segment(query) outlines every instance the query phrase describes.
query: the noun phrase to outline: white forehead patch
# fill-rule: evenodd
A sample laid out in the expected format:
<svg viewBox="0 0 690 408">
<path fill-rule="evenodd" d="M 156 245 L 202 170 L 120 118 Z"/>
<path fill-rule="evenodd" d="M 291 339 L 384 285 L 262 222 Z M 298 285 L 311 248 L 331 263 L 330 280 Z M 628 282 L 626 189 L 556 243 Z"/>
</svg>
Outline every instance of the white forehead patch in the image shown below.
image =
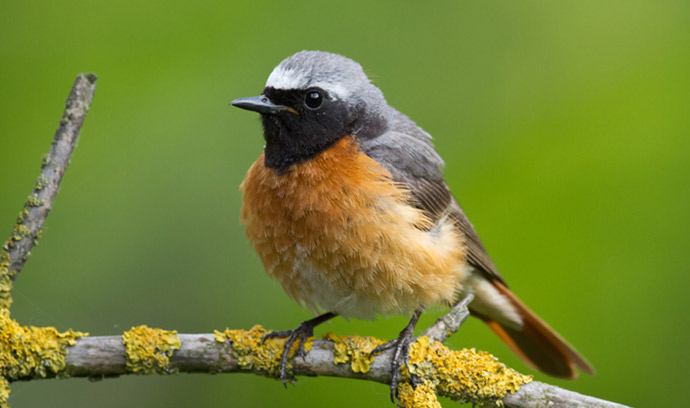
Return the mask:
<svg viewBox="0 0 690 408">
<path fill-rule="evenodd" d="M 284 90 L 295 89 L 306 89 L 312 87 L 318 87 L 324 89 L 332 98 L 337 99 L 344 100 L 348 98 L 350 93 L 346 87 L 341 84 L 323 81 L 319 81 L 310 83 L 308 77 L 302 72 L 295 70 L 287 69 L 277 66 L 269 76 L 266 83 L 266 87 L 271 87 Z"/>
<path fill-rule="evenodd" d="M 266 87 L 272 87 L 276 89 L 298 89 L 305 88 L 307 84 L 307 79 L 304 74 L 295 70 L 286 70 L 279 66 L 277 66 L 269 76 L 266 83 Z"/>
</svg>

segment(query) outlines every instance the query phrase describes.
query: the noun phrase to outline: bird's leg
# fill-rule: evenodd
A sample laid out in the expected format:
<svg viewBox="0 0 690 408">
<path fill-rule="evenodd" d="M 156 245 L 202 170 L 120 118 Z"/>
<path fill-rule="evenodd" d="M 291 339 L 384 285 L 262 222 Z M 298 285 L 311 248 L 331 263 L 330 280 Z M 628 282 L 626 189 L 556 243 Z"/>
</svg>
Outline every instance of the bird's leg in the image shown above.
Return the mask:
<svg viewBox="0 0 690 408">
<path fill-rule="evenodd" d="M 395 397 L 397 396 L 398 386 L 401 376 L 400 369 L 402 365 L 407 366 L 409 359 L 409 347 L 416 339 L 414 336 L 414 329 L 422 312 L 422 308 L 415 311 L 410 321 L 400 333 L 397 338 L 386 343 L 378 346 L 370 353 L 370 356 L 389 349 L 394 349 L 391 366 L 392 366 L 391 378 L 390 395 L 391 401 L 395 403 Z M 411 382 L 414 387 L 417 383 L 418 378 L 411 375 Z"/>
<path fill-rule="evenodd" d="M 296 328 L 292 330 L 282 331 L 273 331 L 268 333 L 262 338 L 262 342 L 269 338 L 282 338 L 287 337 L 282 353 L 280 365 L 280 378 L 284 386 L 287 387 L 287 363 L 290 350 L 295 342 L 299 339 L 299 344 L 298 355 L 305 356 L 307 351 L 304 348 L 304 344 L 307 339 L 314 336 L 313 332 L 315 327 L 337 316 L 338 315 L 334 313 L 329 312 L 303 322 Z"/>
</svg>

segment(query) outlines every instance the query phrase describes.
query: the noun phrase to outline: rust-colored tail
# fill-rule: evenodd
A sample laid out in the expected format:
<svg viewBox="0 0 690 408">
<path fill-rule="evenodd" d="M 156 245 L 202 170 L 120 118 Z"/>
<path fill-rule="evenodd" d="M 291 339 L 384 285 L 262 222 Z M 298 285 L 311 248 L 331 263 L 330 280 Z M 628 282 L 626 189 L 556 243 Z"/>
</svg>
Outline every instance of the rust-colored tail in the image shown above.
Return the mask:
<svg viewBox="0 0 690 408">
<path fill-rule="evenodd" d="M 502 282 L 492 281 L 493 286 L 504 296 L 508 299 L 518 314 L 522 317 L 523 323 L 522 328 L 518 329 L 498 322 L 490 317 L 474 313 L 478 317 L 482 319 L 524 362 L 536 369 L 555 377 L 574 379 L 578 376 L 576 368 L 588 374 L 594 374 L 594 369 L 590 363 L 572 347 L 569 343 L 518 299 Z"/>
</svg>

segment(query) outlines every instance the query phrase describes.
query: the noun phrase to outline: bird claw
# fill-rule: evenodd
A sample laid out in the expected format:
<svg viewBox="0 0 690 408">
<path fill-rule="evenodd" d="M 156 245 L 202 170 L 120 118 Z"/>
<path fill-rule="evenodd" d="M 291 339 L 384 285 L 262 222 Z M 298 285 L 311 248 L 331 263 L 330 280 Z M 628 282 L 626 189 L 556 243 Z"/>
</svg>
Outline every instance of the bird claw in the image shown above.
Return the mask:
<svg viewBox="0 0 690 408">
<path fill-rule="evenodd" d="M 408 363 L 409 361 L 409 351 L 410 345 L 416 341 L 416 337 L 414 337 L 414 326 L 419 315 L 416 315 L 410 323 L 400 333 L 398 338 L 378 346 L 370 353 L 370 357 L 381 352 L 392 349 L 394 350 L 391 363 L 391 374 L 390 397 L 392 402 L 395 403 L 395 399 L 398 395 L 398 385 L 401 379 L 401 374 L 400 369 L 403 365 L 409 369 Z M 420 384 L 421 380 L 415 375 L 410 372 L 410 382 L 413 388 Z"/>
<path fill-rule="evenodd" d="M 302 329 L 302 325 L 293 330 L 277 331 L 272 331 L 264 335 L 261 341 L 262 345 L 267 339 L 278 338 L 287 338 L 285 346 L 288 346 L 288 341 L 290 349 L 298 337 L 300 341 L 299 344 L 298 355 L 302 356 L 306 355 L 306 351 L 305 346 L 306 341 L 309 337 L 313 337 L 313 329 L 309 332 Z"/>
<path fill-rule="evenodd" d="M 294 376 L 288 377 L 287 370 L 287 364 L 289 357 L 289 353 L 295 342 L 299 340 L 298 350 L 296 355 L 302 356 L 306 355 L 305 343 L 308 338 L 313 337 L 314 326 L 309 320 L 301 323 L 298 327 L 292 330 L 282 331 L 272 331 L 263 336 L 262 343 L 269 338 L 286 338 L 281 356 L 279 369 L 280 375 L 280 379 L 286 389 L 288 379 L 293 380 Z"/>
<path fill-rule="evenodd" d="M 281 356 L 279 369 L 280 379 L 286 389 L 287 387 L 287 379 L 294 380 L 294 376 L 288 377 L 287 370 L 287 364 L 289 357 L 289 353 L 295 343 L 299 338 L 298 349 L 296 356 L 306 356 L 305 342 L 311 337 L 314 337 L 314 328 L 318 325 L 336 316 L 336 314 L 329 312 L 312 319 L 303 322 L 296 328 L 292 330 L 282 331 L 273 331 L 265 334 L 261 340 L 262 344 L 269 338 L 286 338 Z"/>
</svg>

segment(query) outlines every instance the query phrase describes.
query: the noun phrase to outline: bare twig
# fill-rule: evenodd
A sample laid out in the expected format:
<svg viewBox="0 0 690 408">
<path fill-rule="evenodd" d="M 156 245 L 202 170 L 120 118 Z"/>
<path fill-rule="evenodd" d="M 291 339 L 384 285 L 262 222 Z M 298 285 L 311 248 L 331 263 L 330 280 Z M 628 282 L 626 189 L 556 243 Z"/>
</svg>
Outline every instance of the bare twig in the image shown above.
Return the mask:
<svg viewBox="0 0 690 408">
<path fill-rule="evenodd" d="M 27 260 L 31 250 L 40 237 L 42 226 L 51 209 L 65 171 L 69 164 L 72 153 L 77 142 L 80 130 L 91 103 L 95 90 L 97 78 L 94 73 L 78 74 L 74 83 L 48 155 L 43 158 L 42 170 L 18 220 L 12 236 L 6 243 L 9 259 L 8 275 L 10 279 L 14 281 Z"/>
<path fill-rule="evenodd" d="M 564 408 L 575 407 L 602 408 L 626 407 L 619 404 L 580 394 L 551 385 L 539 382 L 532 382 L 521 387 L 519 391 L 514 394 L 509 394 L 505 396 L 503 400 L 506 406 L 511 407 L 533 407 L 537 408 L 542 407 Z"/>
</svg>

